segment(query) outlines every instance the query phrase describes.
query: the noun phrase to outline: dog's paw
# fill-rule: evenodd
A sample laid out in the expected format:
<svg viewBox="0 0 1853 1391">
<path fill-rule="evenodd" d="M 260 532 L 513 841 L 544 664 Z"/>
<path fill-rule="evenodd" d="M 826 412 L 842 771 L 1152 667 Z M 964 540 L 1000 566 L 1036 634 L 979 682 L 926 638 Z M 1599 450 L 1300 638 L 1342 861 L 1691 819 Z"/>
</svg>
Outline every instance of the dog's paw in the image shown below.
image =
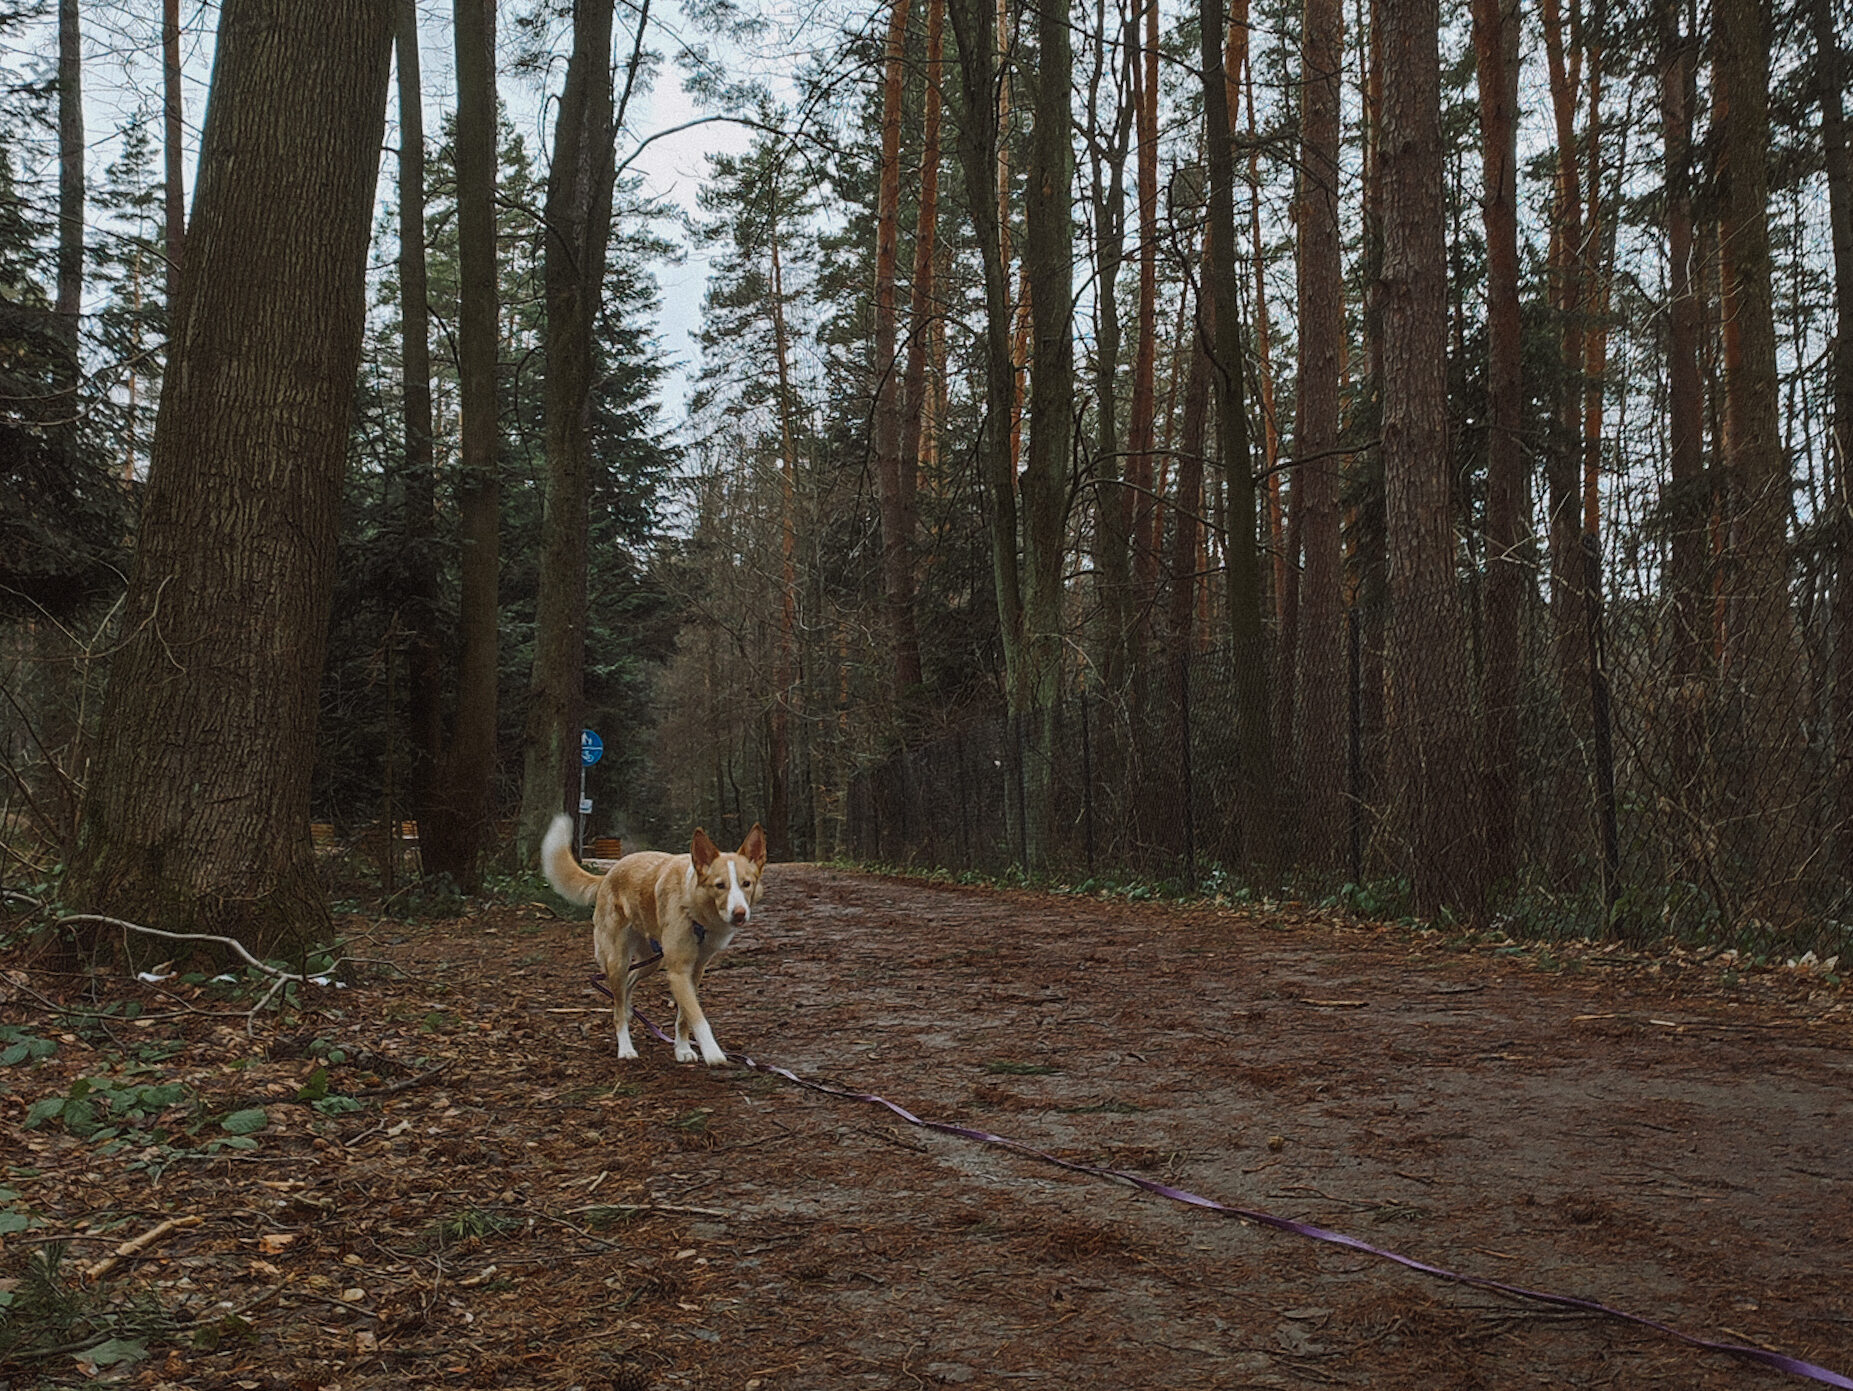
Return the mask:
<svg viewBox="0 0 1853 1391">
<path fill-rule="evenodd" d="M 686 1042 L 678 1042 L 675 1047 L 675 1060 L 682 1063 L 689 1063 L 695 1061 L 697 1056 L 695 1049 Z"/>
<path fill-rule="evenodd" d="M 728 1062 L 728 1058 L 724 1051 L 717 1046 L 710 1047 L 704 1045 L 701 1056 L 704 1063 L 709 1066 L 715 1066 L 724 1064 Z"/>
<path fill-rule="evenodd" d="M 635 1060 L 639 1055 L 631 1039 L 627 1036 L 621 1036 L 618 1042 L 618 1056 L 620 1060 Z"/>
</svg>

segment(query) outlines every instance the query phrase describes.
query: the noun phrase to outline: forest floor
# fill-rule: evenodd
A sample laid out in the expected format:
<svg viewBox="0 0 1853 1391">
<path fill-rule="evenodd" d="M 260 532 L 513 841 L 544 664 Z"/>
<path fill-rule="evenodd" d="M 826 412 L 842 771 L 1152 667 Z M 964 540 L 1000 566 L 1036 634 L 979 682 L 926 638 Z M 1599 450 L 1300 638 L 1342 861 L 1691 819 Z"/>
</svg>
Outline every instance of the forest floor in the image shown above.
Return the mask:
<svg viewBox="0 0 1853 1391">
<path fill-rule="evenodd" d="M 1028 1155 L 908 1126 L 890 1112 L 738 1067 L 682 1066 L 645 1034 L 639 1061 L 618 1063 L 606 1002 L 590 988 L 588 929 L 540 903 L 483 907 L 453 921 L 350 920 L 352 978 L 255 1020 L 205 987 L 89 979 L 16 962 L 0 977 L 0 1316 L 0 1388 L 104 1382 L 155 1388 L 672 1387 L 831 1391 L 837 1388 L 1736 1387 L 1808 1383 L 1633 1323 L 1489 1292 L 1046 1164 Z M 705 981 L 703 998 L 723 1047 L 1072 1159 L 1131 1171 L 1217 1200 L 1329 1227 L 1453 1271 L 1594 1299 L 1711 1339 L 1771 1347 L 1853 1374 L 1853 993 L 1811 969 L 1481 944 L 1304 909 L 1185 907 L 944 885 L 796 865 L 773 867 L 762 909 Z M 639 987 L 639 1007 L 666 1026 L 668 997 L 659 978 Z M 92 1280 L 84 1272 L 125 1240 L 155 1239 Z"/>
</svg>

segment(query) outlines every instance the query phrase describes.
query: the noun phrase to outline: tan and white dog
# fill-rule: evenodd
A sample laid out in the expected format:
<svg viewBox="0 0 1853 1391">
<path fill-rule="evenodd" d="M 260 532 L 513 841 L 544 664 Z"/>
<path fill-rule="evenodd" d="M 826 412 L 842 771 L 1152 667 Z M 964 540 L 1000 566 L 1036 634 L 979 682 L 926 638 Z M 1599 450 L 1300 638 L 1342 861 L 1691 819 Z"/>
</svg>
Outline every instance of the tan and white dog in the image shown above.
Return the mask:
<svg viewBox="0 0 1853 1391">
<path fill-rule="evenodd" d="M 540 849 L 543 872 L 555 892 L 572 902 L 593 907 L 594 952 L 611 993 L 620 1060 L 638 1056 L 630 1035 L 630 999 L 634 982 L 660 968 L 666 973 L 677 1006 L 675 1055 L 679 1062 L 694 1061 L 692 1037 L 705 1064 L 714 1065 L 727 1061 L 700 1006 L 696 989 L 709 963 L 750 919 L 761 892 L 768 847 L 761 827 L 755 823 L 738 852 L 722 853 L 702 829 L 695 830 L 689 854 L 642 851 L 623 856 L 602 877 L 585 870 L 571 851 L 572 819 L 562 813 L 554 819 Z"/>
</svg>

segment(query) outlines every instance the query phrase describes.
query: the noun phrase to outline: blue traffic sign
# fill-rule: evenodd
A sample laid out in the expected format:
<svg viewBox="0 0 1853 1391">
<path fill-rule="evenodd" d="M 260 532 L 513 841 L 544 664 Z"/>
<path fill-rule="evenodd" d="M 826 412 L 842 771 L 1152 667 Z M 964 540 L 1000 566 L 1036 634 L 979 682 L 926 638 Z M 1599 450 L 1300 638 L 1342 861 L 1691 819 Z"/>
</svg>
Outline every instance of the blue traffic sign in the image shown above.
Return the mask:
<svg viewBox="0 0 1853 1391">
<path fill-rule="evenodd" d="M 590 730 L 582 730 L 582 766 L 592 766 L 599 762 L 602 757 L 604 748 L 601 736 Z"/>
</svg>

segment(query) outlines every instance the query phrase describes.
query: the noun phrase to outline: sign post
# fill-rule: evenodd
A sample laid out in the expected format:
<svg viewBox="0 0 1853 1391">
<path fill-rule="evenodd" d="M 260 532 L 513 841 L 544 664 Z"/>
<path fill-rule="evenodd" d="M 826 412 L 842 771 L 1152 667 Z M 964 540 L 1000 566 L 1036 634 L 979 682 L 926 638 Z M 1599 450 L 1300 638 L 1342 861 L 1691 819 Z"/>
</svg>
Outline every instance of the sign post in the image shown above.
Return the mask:
<svg viewBox="0 0 1853 1391">
<path fill-rule="evenodd" d="M 578 858 L 584 860 L 584 833 L 585 819 L 591 808 L 591 801 L 585 796 L 586 770 L 600 761 L 603 755 L 604 747 L 601 737 L 592 730 L 584 729 L 582 733 L 580 781 L 580 792 L 578 808 L 578 833 L 577 838 Z"/>
</svg>

